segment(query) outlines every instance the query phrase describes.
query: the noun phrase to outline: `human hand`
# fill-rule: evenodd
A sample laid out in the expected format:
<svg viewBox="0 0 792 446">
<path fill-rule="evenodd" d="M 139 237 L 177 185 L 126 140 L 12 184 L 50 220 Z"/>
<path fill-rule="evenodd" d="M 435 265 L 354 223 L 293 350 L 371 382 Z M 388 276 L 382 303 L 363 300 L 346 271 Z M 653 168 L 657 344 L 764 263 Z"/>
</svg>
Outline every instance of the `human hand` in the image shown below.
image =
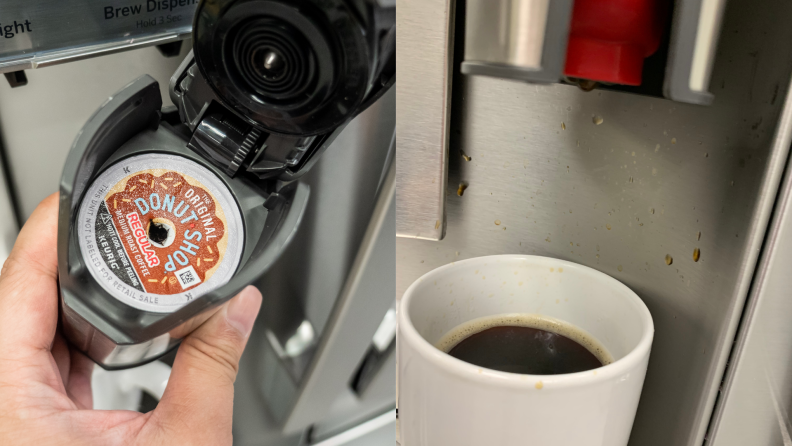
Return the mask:
<svg viewBox="0 0 792 446">
<path fill-rule="evenodd" d="M 58 194 L 53 194 L 41 203 L 22 229 L 11 254 L 0 273 L 0 445 L 232 445 L 231 430 L 234 384 L 240 358 L 263 299 L 258 290 L 251 286 L 222 306 L 205 322 L 183 340 L 177 354 L 166 390 L 156 409 L 146 414 L 128 411 L 93 411 L 90 380 L 93 362 L 68 344 L 58 330 L 57 239 Z"/>
</svg>

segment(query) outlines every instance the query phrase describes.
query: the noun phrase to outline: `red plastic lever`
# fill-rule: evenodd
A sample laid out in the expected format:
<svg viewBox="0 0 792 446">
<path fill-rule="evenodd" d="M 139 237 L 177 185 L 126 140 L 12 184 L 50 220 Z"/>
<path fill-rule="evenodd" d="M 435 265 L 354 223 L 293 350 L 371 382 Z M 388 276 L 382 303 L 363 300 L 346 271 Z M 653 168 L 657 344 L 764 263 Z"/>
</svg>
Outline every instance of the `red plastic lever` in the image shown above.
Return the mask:
<svg viewBox="0 0 792 446">
<path fill-rule="evenodd" d="M 660 43 L 667 20 L 670 4 L 669 0 L 575 0 L 568 44 L 564 75 L 571 77 L 618 84 L 633 85 L 640 85 L 644 59 L 656 51 Z"/>
</svg>

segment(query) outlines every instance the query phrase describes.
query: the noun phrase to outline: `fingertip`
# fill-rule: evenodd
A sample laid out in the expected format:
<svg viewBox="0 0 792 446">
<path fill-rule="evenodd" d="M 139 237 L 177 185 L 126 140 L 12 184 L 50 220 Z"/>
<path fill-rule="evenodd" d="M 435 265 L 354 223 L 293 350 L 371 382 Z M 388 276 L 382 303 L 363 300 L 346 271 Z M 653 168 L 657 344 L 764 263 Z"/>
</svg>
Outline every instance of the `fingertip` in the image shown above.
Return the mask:
<svg viewBox="0 0 792 446">
<path fill-rule="evenodd" d="M 262 296 L 259 290 L 255 287 L 251 285 L 244 289 L 230 301 L 226 314 L 227 322 L 235 328 L 245 337 L 249 336 L 254 324 L 262 303 Z"/>
<path fill-rule="evenodd" d="M 59 204 L 59 193 L 55 192 L 42 200 L 22 227 L 9 257 L 14 262 L 20 263 L 19 271 L 26 273 L 33 271 L 43 276 L 52 277 L 57 276 L 57 219 Z"/>
<path fill-rule="evenodd" d="M 177 413 L 179 417 L 187 416 L 199 426 L 204 425 L 203 419 L 210 419 L 214 422 L 226 419 L 230 422 L 233 403 L 233 384 L 236 378 L 240 360 L 262 302 L 261 293 L 254 287 L 247 287 L 221 307 L 215 314 L 193 332 L 184 338 L 175 359 L 171 376 L 162 400 L 157 409 L 159 416 L 167 418 Z M 185 406 L 185 401 L 191 402 L 189 406 Z"/>
<path fill-rule="evenodd" d="M 58 205 L 59 203 L 59 192 L 54 192 L 48 196 L 43 200 L 42 200 L 41 204 L 45 206 L 51 206 Z"/>
<path fill-rule="evenodd" d="M 13 248 L 0 273 L 0 330 L 2 334 L 0 342 L 6 345 L 32 347 L 36 349 L 48 349 L 52 347 L 58 315 L 57 272 L 57 230 L 58 194 L 52 194 L 41 202 L 20 231 Z"/>
<path fill-rule="evenodd" d="M 60 204 L 59 199 L 59 192 L 55 192 L 42 199 L 36 207 L 30 217 L 32 218 L 34 215 L 42 213 L 47 216 L 57 216 L 58 209 Z"/>
</svg>

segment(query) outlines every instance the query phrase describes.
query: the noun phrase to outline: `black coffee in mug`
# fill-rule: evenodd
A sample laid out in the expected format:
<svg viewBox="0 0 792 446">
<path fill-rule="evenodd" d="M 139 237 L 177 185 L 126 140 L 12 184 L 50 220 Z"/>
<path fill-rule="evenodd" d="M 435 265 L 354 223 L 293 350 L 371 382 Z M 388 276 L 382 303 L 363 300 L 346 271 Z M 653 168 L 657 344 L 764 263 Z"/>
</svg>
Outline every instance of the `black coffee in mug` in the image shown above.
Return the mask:
<svg viewBox="0 0 792 446">
<path fill-rule="evenodd" d="M 481 367 L 505 372 L 536 375 L 550 375 L 572 373 L 590 370 L 600 367 L 612 361 L 609 354 L 599 342 L 586 333 L 570 324 L 543 316 L 531 314 L 519 314 L 498 316 L 469 322 L 452 330 L 441 341 L 444 346 L 440 348 L 453 357 Z"/>
</svg>

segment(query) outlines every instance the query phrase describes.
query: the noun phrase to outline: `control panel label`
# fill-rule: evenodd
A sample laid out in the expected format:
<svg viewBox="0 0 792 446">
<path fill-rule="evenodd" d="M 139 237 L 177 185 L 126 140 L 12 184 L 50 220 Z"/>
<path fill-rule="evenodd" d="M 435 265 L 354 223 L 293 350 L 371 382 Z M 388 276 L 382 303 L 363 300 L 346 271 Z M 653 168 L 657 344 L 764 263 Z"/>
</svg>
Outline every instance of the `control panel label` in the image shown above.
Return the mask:
<svg viewBox="0 0 792 446">
<path fill-rule="evenodd" d="M 80 55 L 81 49 L 95 52 L 98 46 L 108 45 L 117 48 L 149 38 L 156 38 L 167 35 L 185 35 L 191 31 L 192 19 L 199 0 L 87 0 L 79 2 L 62 2 L 50 0 L 3 0 L 0 4 L 0 63 L 13 67 L 18 63 L 24 68 L 23 64 L 35 59 L 40 61 L 62 50 L 75 57 Z"/>
</svg>

